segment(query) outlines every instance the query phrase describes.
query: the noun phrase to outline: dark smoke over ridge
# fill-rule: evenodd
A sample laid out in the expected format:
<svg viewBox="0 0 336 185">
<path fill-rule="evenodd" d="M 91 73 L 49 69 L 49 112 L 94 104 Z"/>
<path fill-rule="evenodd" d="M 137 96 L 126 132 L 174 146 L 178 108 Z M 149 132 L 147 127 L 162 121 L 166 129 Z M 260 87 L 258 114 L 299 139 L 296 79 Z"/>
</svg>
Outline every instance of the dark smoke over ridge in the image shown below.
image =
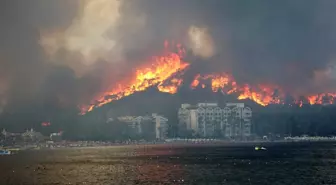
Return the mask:
<svg viewBox="0 0 336 185">
<path fill-rule="evenodd" d="M 121 79 L 127 78 L 137 66 L 146 63 L 146 58 L 156 54 L 160 51 L 165 40 L 172 40 L 183 43 L 187 50 L 192 50 L 195 55 L 187 58 L 189 63 L 206 67 L 192 68 L 195 73 L 204 70 L 214 72 L 231 72 L 238 82 L 255 84 L 262 83 L 277 84 L 290 93 L 301 95 L 328 92 L 336 92 L 335 51 L 336 47 L 336 32 L 335 13 L 336 3 L 332 0 L 292 0 L 274 1 L 260 0 L 250 1 L 220 0 L 196 1 L 164 0 L 98 0 L 72 1 L 60 0 L 54 1 L 32 0 L 28 1 L 12 0 L 1 1 L 0 20 L 1 24 L 0 35 L 0 112 L 15 112 L 23 106 L 42 111 L 42 113 L 31 113 L 32 121 L 45 119 L 42 115 L 46 108 L 54 106 L 64 109 L 90 101 L 93 95 L 108 88 Z M 195 49 L 195 42 L 190 41 L 190 33 L 199 28 L 203 29 L 209 39 L 201 40 L 203 47 Z"/>
<path fill-rule="evenodd" d="M 329 65 L 333 65 L 333 61 L 335 46 L 335 24 L 333 20 L 335 16 L 330 7 L 335 7 L 334 1 L 288 1 L 274 2 L 262 0 L 254 1 L 192 1 L 173 1 L 166 2 L 152 1 L 138 1 L 137 7 L 145 10 L 149 14 L 159 16 L 151 16 L 151 27 L 160 28 L 161 32 L 170 31 L 174 24 L 179 25 L 188 25 L 192 24 L 205 25 L 208 27 L 215 42 L 219 57 L 215 60 L 208 64 L 224 69 L 229 68 L 238 81 L 247 81 L 251 83 L 259 83 L 266 80 L 284 87 L 289 91 L 301 93 L 306 93 L 320 83 L 319 75 L 324 76 L 325 80 L 334 82 L 334 79 L 329 75 L 335 71 L 330 71 Z M 321 92 L 327 87 L 318 87 Z M 335 90 L 333 86 L 330 90 Z"/>
</svg>

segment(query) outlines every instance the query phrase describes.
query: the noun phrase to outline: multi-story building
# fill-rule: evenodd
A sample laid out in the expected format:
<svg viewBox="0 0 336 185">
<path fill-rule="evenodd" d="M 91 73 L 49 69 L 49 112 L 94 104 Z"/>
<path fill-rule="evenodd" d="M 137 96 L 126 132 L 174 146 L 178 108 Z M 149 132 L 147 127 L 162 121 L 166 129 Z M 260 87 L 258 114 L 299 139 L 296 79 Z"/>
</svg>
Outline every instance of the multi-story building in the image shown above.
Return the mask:
<svg viewBox="0 0 336 185">
<path fill-rule="evenodd" d="M 143 119 L 143 117 L 139 116 L 138 117 L 130 116 L 121 116 L 123 117 L 118 117 L 117 120 L 126 124 L 128 129 L 126 130 L 128 130 L 127 134 L 131 137 L 134 136 L 138 136 L 142 134 L 142 131 L 141 124 L 140 124 Z M 111 118 L 108 119 L 111 120 Z"/>
<path fill-rule="evenodd" d="M 168 127 L 168 119 L 163 116 L 157 114 L 153 114 L 150 116 L 136 116 L 138 117 L 131 116 L 127 116 L 119 117 L 116 119 L 127 124 L 129 129 L 129 134 L 131 135 L 135 135 L 144 138 L 149 138 L 164 139 L 167 137 Z M 107 120 L 114 121 L 114 119 L 112 118 L 107 118 L 109 119 Z"/>
<path fill-rule="evenodd" d="M 55 142 L 56 141 L 57 142 L 62 141 L 62 137 L 63 133 L 61 130 L 61 132 L 55 133 L 51 133 L 50 136 L 50 140 Z"/>
<path fill-rule="evenodd" d="M 188 137 L 192 136 L 205 137 L 220 137 L 222 136 L 232 138 L 240 138 L 247 137 L 251 135 L 251 125 L 252 111 L 249 107 L 245 107 L 243 103 L 228 103 L 224 108 L 220 108 L 217 103 L 198 103 L 197 105 L 193 106 L 189 104 L 182 104 L 178 112 L 179 124 L 179 134 L 182 138 L 183 136 Z"/>
<path fill-rule="evenodd" d="M 155 127 L 155 135 L 156 139 L 166 139 L 166 138 L 168 134 L 168 123 L 167 125 L 168 119 L 164 117 L 157 114 L 152 114 L 153 119 L 154 117 Z"/>
<path fill-rule="evenodd" d="M 32 129 L 28 130 L 25 130 L 27 131 L 22 134 L 21 135 L 25 142 L 26 141 L 40 141 L 44 139 L 44 136 L 39 132 L 37 132 Z"/>
</svg>

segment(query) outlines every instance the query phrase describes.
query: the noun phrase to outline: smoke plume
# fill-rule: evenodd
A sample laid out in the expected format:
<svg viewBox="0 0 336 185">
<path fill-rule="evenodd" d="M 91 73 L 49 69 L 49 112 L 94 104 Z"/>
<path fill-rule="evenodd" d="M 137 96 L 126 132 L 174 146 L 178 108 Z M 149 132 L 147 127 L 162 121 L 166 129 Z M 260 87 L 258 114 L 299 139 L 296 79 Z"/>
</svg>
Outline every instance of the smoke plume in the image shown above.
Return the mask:
<svg viewBox="0 0 336 185">
<path fill-rule="evenodd" d="M 336 92 L 335 57 L 336 45 L 335 0 L 285 0 L 277 2 L 264 0 L 247 1 L 221 0 L 195 1 L 167 0 L 75 0 L 71 1 L 63 0 L 54 1 L 34 0 L 27 1 L 5 0 L 0 3 L 0 19 L 1 23 L 0 36 L 0 113 L 24 112 L 27 107 L 43 113 L 31 113 L 31 122 L 44 119 L 44 111 L 53 106 L 62 109 L 88 103 L 98 94 L 116 87 L 134 76 L 140 65 L 145 72 L 146 65 L 150 65 L 151 57 L 160 55 L 165 41 L 182 44 L 187 51 L 186 59 L 190 69 L 189 73 L 198 73 L 221 72 L 230 73 L 239 84 L 273 84 L 281 88 L 287 93 L 298 95 L 308 95 L 329 92 Z M 174 83 L 183 84 L 174 79 Z"/>
<path fill-rule="evenodd" d="M 212 38 L 209 34 L 207 29 L 205 28 L 200 28 L 192 26 L 191 26 L 188 31 L 189 40 L 188 47 L 192 49 L 193 53 L 197 56 L 199 56 L 203 58 L 208 58 L 214 55 L 215 51 Z"/>
</svg>

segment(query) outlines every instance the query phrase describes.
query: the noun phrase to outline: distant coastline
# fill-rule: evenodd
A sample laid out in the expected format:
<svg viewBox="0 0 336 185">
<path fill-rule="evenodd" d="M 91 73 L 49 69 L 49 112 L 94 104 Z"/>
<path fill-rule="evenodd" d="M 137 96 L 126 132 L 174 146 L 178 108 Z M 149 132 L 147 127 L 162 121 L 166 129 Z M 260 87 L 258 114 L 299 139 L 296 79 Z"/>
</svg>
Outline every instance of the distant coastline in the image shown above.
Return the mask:
<svg viewBox="0 0 336 185">
<path fill-rule="evenodd" d="M 239 141 L 234 141 L 218 139 L 184 139 L 176 138 L 159 141 L 146 142 L 144 141 L 133 141 L 116 143 L 114 142 L 85 141 L 68 141 L 56 142 L 52 144 L 37 144 L 16 146 L 12 146 L 2 147 L 5 149 L 9 149 L 17 151 L 30 150 L 61 149 L 76 148 L 115 147 L 165 147 L 169 146 L 173 147 L 186 146 L 262 146 L 284 144 L 290 144 L 288 143 L 297 144 L 322 143 L 336 143 L 336 137 L 309 137 L 306 136 L 302 137 L 287 137 L 283 139 L 275 140 L 261 140 Z"/>
<path fill-rule="evenodd" d="M 132 143 L 125 143 L 119 144 L 113 143 L 109 144 L 103 143 L 99 143 L 88 145 L 80 145 L 76 146 L 62 145 L 61 144 L 54 147 L 42 147 L 39 149 L 62 149 L 79 148 L 83 149 L 88 148 L 92 149 L 93 148 L 99 148 L 104 147 L 108 148 L 113 147 L 119 147 L 123 148 L 134 147 L 177 147 L 200 146 L 236 146 L 261 146 L 289 144 L 295 144 L 302 145 L 300 144 L 321 143 L 336 143 L 336 140 L 301 140 L 297 141 L 289 140 L 263 141 L 265 140 L 245 141 L 233 141 L 235 142 L 222 140 L 220 141 L 198 142 L 183 141 L 163 142 L 154 142 Z M 35 148 L 31 148 L 29 149 L 33 149 Z"/>
</svg>

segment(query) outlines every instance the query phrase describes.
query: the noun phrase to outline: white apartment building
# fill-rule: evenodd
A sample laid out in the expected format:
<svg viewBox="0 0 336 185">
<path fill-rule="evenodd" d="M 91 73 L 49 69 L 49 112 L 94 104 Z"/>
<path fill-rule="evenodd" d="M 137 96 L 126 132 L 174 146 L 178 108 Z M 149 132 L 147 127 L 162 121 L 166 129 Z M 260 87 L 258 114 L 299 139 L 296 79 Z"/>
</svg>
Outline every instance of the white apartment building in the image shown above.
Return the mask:
<svg viewBox="0 0 336 185">
<path fill-rule="evenodd" d="M 147 117 L 137 116 L 139 117 L 131 116 L 121 116 L 123 117 L 118 117 L 117 119 L 122 122 L 123 122 L 128 125 L 131 130 L 135 133 L 137 134 L 141 134 L 142 133 L 141 122 L 143 122 L 148 119 Z"/>
<path fill-rule="evenodd" d="M 220 108 L 217 103 L 199 103 L 193 106 L 189 104 L 182 104 L 178 112 L 179 126 L 179 134 L 182 138 L 184 136 L 191 137 L 189 136 L 207 137 L 220 137 L 222 136 L 230 138 L 236 138 L 247 137 L 251 135 L 251 124 L 252 112 L 251 108 L 247 107 L 242 103 L 228 103 L 224 108 Z"/>
<path fill-rule="evenodd" d="M 154 117 L 155 125 L 155 133 L 156 139 L 165 139 L 167 138 L 168 130 L 168 123 L 167 125 L 168 119 L 164 117 L 157 114 L 152 114 L 153 119 Z"/>
<path fill-rule="evenodd" d="M 132 116 L 125 116 L 116 118 L 118 119 L 118 120 L 126 123 L 133 132 L 134 133 L 141 136 L 141 135 L 150 134 L 148 135 L 154 134 L 156 139 L 164 139 L 167 137 L 168 129 L 168 119 L 163 116 L 154 113 L 150 116 L 136 116 L 138 117 Z M 114 120 L 110 118 L 109 118 L 108 120 Z"/>
</svg>

